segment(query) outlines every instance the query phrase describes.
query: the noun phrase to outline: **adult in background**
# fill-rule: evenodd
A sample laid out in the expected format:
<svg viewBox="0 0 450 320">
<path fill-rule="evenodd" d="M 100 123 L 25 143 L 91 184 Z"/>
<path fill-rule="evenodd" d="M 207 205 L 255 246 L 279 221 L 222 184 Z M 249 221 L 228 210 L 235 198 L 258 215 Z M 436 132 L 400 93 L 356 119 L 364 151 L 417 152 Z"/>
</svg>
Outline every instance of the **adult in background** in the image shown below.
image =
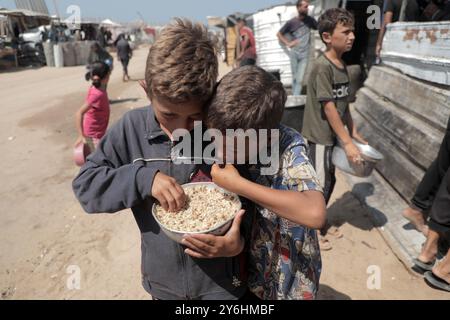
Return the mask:
<svg viewBox="0 0 450 320">
<path fill-rule="evenodd" d="M 123 67 L 123 81 L 125 82 L 130 80 L 130 78 L 128 74 L 128 67 L 130 59 L 132 58 L 133 52 L 129 43 L 126 39 L 125 35 L 121 34 L 116 44 L 117 54 L 118 58 L 121 62 Z"/>
<path fill-rule="evenodd" d="M 298 16 L 288 21 L 280 30 L 277 35 L 282 44 L 286 45 L 290 50 L 290 56 L 293 78 L 292 91 L 293 89 L 293 95 L 300 95 L 301 93 L 303 80 L 307 68 L 310 49 L 311 29 L 317 30 L 317 21 L 308 15 L 309 1 L 307 0 L 299 0 L 297 3 Z"/>
<path fill-rule="evenodd" d="M 239 32 L 240 40 L 240 53 L 237 59 L 238 63 L 239 62 L 241 67 L 249 65 L 255 65 L 257 56 L 256 51 L 256 44 L 254 35 L 252 30 L 247 26 L 245 20 L 240 17 L 236 19 Z"/>
<path fill-rule="evenodd" d="M 450 118 L 449 118 L 446 132 L 437 157 L 425 174 L 412 200 L 412 205 L 403 211 L 403 216 L 406 218 L 420 231 L 428 237 L 422 248 L 421 254 L 414 261 L 415 266 L 424 271 L 429 271 L 425 275 L 426 281 L 433 286 L 450 292 L 450 250 L 448 250 L 450 242 L 450 136 Z M 446 256 L 439 264 L 437 262 L 439 247 L 439 241 L 443 242 L 446 248 Z M 426 222 L 429 217 L 428 226 Z"/>
<path fill-rule="evenodd" d="M 100 61 L 106 63 L 109 67 L 112 72 L 113 66 L 113 57 L 103 48 L 101 46 L 98 42 L 96 42 L 92 44 L 90 53 L 88 59 L 88 69 L 90 69 L 93 64 Z"/>
<path fill-rule="evenodd" d="M 449 117 L 446 131 L 438 155 L 426 172 L 418 187 L 414 196 L 411 201 L 411 206 L 405 209 L 402 215 L 411 222 L 417 230 L 421 232 L 426 236 L 428 235 L 428 227 L 426 222 L 429 217 L 429 213 L 431 209 L 437 193 L 446 174 L 450 167 L 450 117 Z"/>
<path fill-rule="evenodd" d="M 106 40 L 106 44 L 107 46 L 111 44 L 112 40 L 112 32 L 110 30 L 106 30 L 105 35 Z"/>
<path fill-rule="evenodd" d="M 98 30 L 96 40 L 101 47 L 104 48 L 106 47 L 105 32 L 104 28 L 102 27 L 100 27 L 99 32 Z"/>
<path fill-rule="evenodd" d="M 404 17 L 401 17 L 402 10 L 403 0 L 386 0 L 384 7 L 384 21 L 380 30 L 378 37 L 376 48 L 376 56 L 380 59 L 383 41 L 386 30 L 388 24 L 400 21 L 401 18 L 405 20 L 402 21 L 418 21 L 420 16 L 420 11 L 419 6 L 416 0 L 407 0 L 406 5 L 404 12 Z"/>
<path fill-rule="evenodd" d="M 422 21 L 445 21 L 450 20 L 450 0 L 431 0 L 424 9 L 424 11 L 421 18 Z"/>
</svg>

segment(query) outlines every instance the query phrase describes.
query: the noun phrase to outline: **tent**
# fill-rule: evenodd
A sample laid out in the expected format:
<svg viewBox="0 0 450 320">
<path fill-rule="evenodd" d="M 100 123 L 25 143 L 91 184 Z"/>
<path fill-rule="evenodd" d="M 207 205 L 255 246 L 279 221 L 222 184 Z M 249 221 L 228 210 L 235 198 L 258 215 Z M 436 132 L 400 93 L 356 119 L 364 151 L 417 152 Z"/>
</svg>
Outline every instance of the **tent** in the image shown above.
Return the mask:
<svg viewBox="0 0 450 320">
<path fill-rule="evenodd" d="M 101 22 L 101 26 L 110 27 L 121 27 L 121 25 L 117 23 L 116 23 L 109 19 L 106 19 Z"/>
</svg>

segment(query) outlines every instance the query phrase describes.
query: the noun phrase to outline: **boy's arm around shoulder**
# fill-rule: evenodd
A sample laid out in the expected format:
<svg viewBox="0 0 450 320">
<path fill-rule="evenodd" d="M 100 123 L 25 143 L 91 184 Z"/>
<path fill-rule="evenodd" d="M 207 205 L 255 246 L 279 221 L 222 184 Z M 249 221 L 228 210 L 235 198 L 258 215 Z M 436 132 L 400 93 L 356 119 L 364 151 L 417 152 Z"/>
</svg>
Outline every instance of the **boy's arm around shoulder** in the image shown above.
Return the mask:
<svg viewBox="0 0 450 320">
<path fill-rule="evenodd" d="M 72 185 L 75 194 L 85 211 L 89 213 L 114 213 L 124 209 L 131 208 L 143 200 L 151 194 L 151 190 L 154 178 L 158 170 L 144 167 L 142 163 L 138 163 L 134 164 L 129 151 L 129 139 L 133 138 L 130 134 L 132 131 L 129 113 L 106 134 L 95 152 L 88 157 L 86 163 L 81 169 L 78 175 L 74 180 Z"/>
<path fill-rule="evenodd" d="M 315 229 L 319 229 L 324 226 L 326 215 L 326 210 L 325 201 L 320 187 L 315 182 L 316 179 L 314 170 L 306 158 L 282 170 L 287 175 L 284 179 L 286 190 L 278 190 L 263 186 L 241 177 L 235 168 L 229 165 L 224 169 L 214 166 L 212 172 L 213 181 L 223 188 L 240 195 L 275 213 L 282 218 L 286 219 L 300 225 Z"/>
</svg>

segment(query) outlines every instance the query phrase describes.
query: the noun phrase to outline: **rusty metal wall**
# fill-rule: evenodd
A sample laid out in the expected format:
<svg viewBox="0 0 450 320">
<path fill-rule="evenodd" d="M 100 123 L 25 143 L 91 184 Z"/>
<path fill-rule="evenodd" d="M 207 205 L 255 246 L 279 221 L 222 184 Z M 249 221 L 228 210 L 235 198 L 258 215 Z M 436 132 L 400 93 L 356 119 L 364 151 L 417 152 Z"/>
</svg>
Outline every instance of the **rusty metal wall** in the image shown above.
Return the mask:
<svg viewBox="0 0 450 320">
<path fill-rule="evenodd" d="M 400 70 L 405 73 L 416 78 L 444 85 L 450 85 L 450 21 L 444 22 L 416 23 L 395 23 L 388 25 L 383 44 L 382 59 L 385 64 Z"/>
</svg>

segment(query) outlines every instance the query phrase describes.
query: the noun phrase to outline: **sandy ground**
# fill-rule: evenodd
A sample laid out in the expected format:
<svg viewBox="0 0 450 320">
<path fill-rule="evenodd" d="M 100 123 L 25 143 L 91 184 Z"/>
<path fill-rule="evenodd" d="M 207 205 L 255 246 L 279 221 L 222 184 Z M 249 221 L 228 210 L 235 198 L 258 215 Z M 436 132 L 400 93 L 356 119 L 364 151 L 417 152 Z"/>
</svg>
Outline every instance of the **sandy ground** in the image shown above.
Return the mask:
<svg viewBox="0 0 450 320">
<path fill-rule="evenodd" d="M 83 80 L 84 66 L 60 69 L 44 68 L 0 73 L 0 148 L 2 159 L 0 176 L 0 299 L 150 299 L 140 284 L 140 233 L 129 210 L 113 215 L 86 215 L 72 194 L 71 181 L 78 171 L 71 159 L 72 147 L 76 137 L 74 114 L 82 103 L 89 85 Z M 350 193 L 351 188 L 340 178 L 329 215 L 334 224 L 341 225 L 345 237 L 332 240 L 334 250 L 323 253 L 324 267 L 320 299 L 448 299 L 450 295 L 429 288 L 420 277 L 410 272 L 399 261 L 367 217 L 367 213 Z M 109 87 L 109 94 L 112 101 L 112 124 L 128 110 L 147 105 L 146 97 L 136 80 L 143 78 L 147 48 L 136 51 L 129 68 L 133 81 L 122 84 L 120 66 L 117 62 Z M 369 266 L 378 266 L 381 273 L 381 289 L 369 291 L 367 283 Z M 79 289 L 73 280 L 80 276 Z M 221 74 L 228 69 L 221 65 Z"/>
</svg>

